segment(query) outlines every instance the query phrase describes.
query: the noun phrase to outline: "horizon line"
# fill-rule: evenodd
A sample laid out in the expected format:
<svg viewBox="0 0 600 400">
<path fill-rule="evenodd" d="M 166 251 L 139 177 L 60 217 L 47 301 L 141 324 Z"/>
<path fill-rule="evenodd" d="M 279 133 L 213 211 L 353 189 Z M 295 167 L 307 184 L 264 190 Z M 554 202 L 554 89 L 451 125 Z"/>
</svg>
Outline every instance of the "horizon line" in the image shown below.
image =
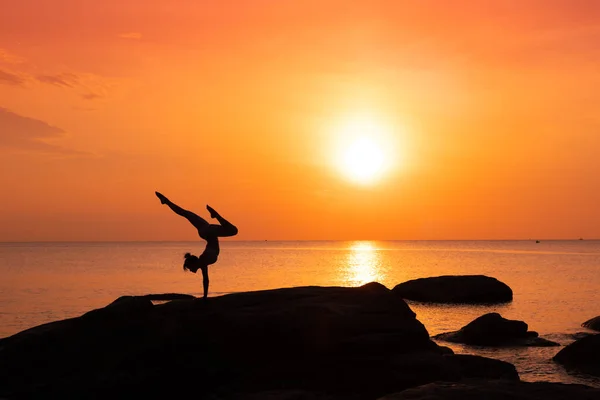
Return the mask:
<svg viewBox="0 0 600 400">
<path fill-rule="evenodd" d="M 519 241 L 523 242 L 532 241 L 536 242 L 549 241 L 598 241 L 600 239 L 596 238 L 585 239 L 581 238 L 557 238 L 535 239 L 527 238 L 529 239 L 257 239 L 235 240 L 225 240 L 222 242 L 426 242 L 463 241 Z M 29 241 L 25 240 L 15 241 L 0 241 L 1 244 L 22 243 L 169 243 L 196 242 L 201 240 L 193 240 L 188 240 L 33 240 Z"/>
</svg>

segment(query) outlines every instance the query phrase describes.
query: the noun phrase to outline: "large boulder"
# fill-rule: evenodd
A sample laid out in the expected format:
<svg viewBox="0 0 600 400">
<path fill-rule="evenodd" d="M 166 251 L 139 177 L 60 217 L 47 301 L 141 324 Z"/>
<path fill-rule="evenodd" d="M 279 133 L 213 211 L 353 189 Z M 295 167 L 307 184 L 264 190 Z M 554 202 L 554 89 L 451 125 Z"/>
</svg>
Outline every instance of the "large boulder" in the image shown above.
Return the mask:
<svg viewBox="0 0 600 400">
<path fill-rule="evenodd" d="M 600 316 L 598 316 L 596 317 L 591 319 L 583 323 L 582 326 L 593 330 L 600 331 Z"/>
<path fill-rule="evenodd" d="M 104 308 L 92 311 L 80 317 L 47 324 L 24 331 L 0 341 L 0 397 L 141 398 L 175 398 L 190 394 L 197 398 L 244 398 L 251 395 L 280 393 L 288 398 L 328 398 L 371 398 L 438 380 L 453 381 L 472 376 L 518 378 L 513 365 L 494 360 L 453 355 L 430 340 L 428 333 L 405 302 L 377 282 L 359 288 L 307 287 L 240 293 L 205 299 L 184 299 L 156 305 L 144 297 L 123 297 Z"/>
<path fill-rule="evenodd" d="M 461 343 L 471 345 L 496 346 L 559 346 L 560 344 L 538 337 L 538 333 L 533 331 L 528 331 L 528 325 L 522 321 L 505 319 L 499 313 L 489 313 L 477 318 L 457 331 L 438 334 L 433 338 L 450 342 Z"/>
<path fill-rule="evenodd" d="M 564 348 L 553 357 L 553 360 L 565 366 L 569 372 L 582 372 L 600 377 L 600 334 L 596 334 L 581 338 L 570 344 Z"/>
<path fill-rule="evenodd" d="M 510 287 L 494 278 L 481 275 L 466 275 L 464 276 L 444 276 L 416 279 L 399 284 L 393 288 L 393 292 L 404 299 L 424 302 L 447 303 L 458 303 L 477 304 L 510 302 L 514 296 Z"/>
<path fill-rule="evenodd" d="M 548 400 L 559 399 L 596 400 L 600 399 L 600 389 L 582 385 L 540 382 L 529 382 L 494 380 L 487 381 L 477 380 L 473 381 L 456 383 L 444 382 L 433 383 L 410 389 L 397 393 L 386 395 L 378 400 L 478 400 L 482 399 L 491 400 Z"/>
</svg>

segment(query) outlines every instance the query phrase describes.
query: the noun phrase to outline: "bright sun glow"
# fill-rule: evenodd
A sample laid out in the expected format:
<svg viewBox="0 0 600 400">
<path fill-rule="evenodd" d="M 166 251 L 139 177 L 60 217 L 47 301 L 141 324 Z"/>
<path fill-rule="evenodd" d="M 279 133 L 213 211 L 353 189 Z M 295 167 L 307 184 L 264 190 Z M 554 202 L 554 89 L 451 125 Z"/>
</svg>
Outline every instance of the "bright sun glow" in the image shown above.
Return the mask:
<svg viewBox="0 0 600 400">
<path fill-rule="evenodd" d="M 346 277 L 347 284 L 350 286 L 358 286 L 375 281 L 381 282 L 386 278 L 381 268 L 381 262 L 379 253 L 371 242 L 356 242 L 351 245 L 349 254 L 348 255 Z"/>
<path fill-rule="evenodd" d="M 390 167 L 392 158 L 391 145 L 391 135 L 387 129 L 372 119 L 362 117 L 347 120 L 337 128 L 338 141 L 337 148 L 336 166 L 346 178 L 358 184 L 367 185 L 375 183 Z"/>
<path fill-rule="evenodd" d="M 384 164 L 384 155 L 383 148 L 370 137 L 360 137 L 353 140 L 345 149 L 341 166 L 344 173 L 351 179 L 361 183 L 369 183 L 373 181 L 381 174 Z"/>
</svg>

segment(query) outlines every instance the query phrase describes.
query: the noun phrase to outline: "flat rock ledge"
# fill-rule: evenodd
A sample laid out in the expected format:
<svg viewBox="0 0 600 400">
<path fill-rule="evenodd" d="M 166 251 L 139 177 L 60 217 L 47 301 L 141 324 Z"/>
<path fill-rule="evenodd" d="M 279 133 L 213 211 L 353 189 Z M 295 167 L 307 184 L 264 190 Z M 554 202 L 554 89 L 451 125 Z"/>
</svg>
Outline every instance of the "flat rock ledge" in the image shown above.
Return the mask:
<svg viewBox="0 0 600 400">
<path fill-rule="evenodd" d="M 445 382 L 438 382 L 425 385 L 382 397 L 378 400 L 459 400 L 477 400 L 481 399 L 490 400 L 550 400 L 559 399 L 596 400 L 600 399 L 600 389 L 590 387 L 582 385 L 541 382 L 529 382 L 493 380 L 491 381 L 475 381 L 455 383 Z"/>
<path fill-rule="evenodd" d="M 179 398 L 240 399 L 257 398 L 322 399 L 371 399 L 435 381 L 459 381 L 465 379 L 519 379 L 513 364 L 478 356 L 458 355 L 430 340 L 428 332 L 405 302 L 380 283 L 371 283 L 358 288 L 326 287 L 303 287 L 240 293 L 205 299 L 181 299 L 160 304 L 151 303 L 156 296 L 124 296 L 104 308 L 93 310 L 79 317 L 41 325 L 0 340 L 0 398 Z"/>
<path fill-rule="evenodd" d="M 513 293 L 510 287 L 504 283 L 494 278 L 481 275 L 474 275 L 452 276 L 445 276 L 433 277 L 416 279 L 399 284 L 392 289 L 393 293 L 404 299 L 423 302 L 446 303 L 485 304 L 503 303 L 512 301 L 513 297 Z"/>
<path fill-rule="evenodd" d="M 568 372 L 581 372 L 600 377 L 600 334 L 595 334 L 579 339 L 565 347 L 554 356 L 553 360 L 565 366 Z"/>
<path fill-rule="evenodd" d="M 499 313 L 489 313 L 479 317 L 457 331 L 439 334 L 433 337 L 435 339 L 470 345 L 491 346 L 536 346 L 541 347 L 556 346 L 560 346 L 560 344 L 539 337 L 538 333 L 533 331 L 528 331 L 528 325 L 522 321 L 505 319 Z"/>
<path fill-rule="evenodd" d="M 598 316 L 596 317 L 591 319 L 583 323 L 582 326 L 596 331 L 600 331 L 600 316 Z"/>
</svg>

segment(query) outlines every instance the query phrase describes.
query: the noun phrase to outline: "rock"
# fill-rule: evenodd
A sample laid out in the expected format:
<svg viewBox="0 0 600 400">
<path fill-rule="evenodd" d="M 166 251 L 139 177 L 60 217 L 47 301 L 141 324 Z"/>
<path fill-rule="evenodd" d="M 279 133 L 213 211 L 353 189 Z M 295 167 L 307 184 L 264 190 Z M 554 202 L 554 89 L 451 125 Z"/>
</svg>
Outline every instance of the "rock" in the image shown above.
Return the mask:
<svg viewBox="0 0 600 400">
<path fill-rule="evenodd" d="M 510 376 L 510 364 L 503 370 L 498 361 L 451 355 L 430 340 L 428 333 L 405 302 L 382 285 L 372 283 L 359 288 L 306 287 L 231 294 L 215 298 L 181 300 L 155 305 L 146 297 L 122 297 L 107 307 L 89 312 L 83 316 L 36 327 L 4 339 L 0 344 L 0 397 L 85 398 L 145 398 L 177 398 L 192 394 L 197 398 L 244 398 L 244 396 L 279 393 L 290 398 L 317 398 L 371 398 L 438 380 L 454 381 L 471 376 Z"/>
<path fill-rule="evenodd" d="M 553 357 L 553 360 L 564 365 L 568 372 L 581 372 L 597 376 L 600 376 L 600 334 L 596 334 L 579 339 L 565 347 Z"/>
<path fill-rule="evenodd" d="M 191 295 L 185 294 L 172 293 L 169 293 L 165 294 L 150 294 L 142 296 L 138 296 L 138 297 L 142 297 L 149 300 L 156 301 L 169 301 L 174 300 L 191 299 L 195 299 L 195 297 Z"/>
<path fill-rule="evenodd" d="M 511 380 L 519 380 L 519 376 L 515 366 L 507 362 L 474 355 L 461 354 L 446 357 L 460 372 L 462 376 L 472 378 L 498 379 Z"/>
<path fill-rule="evenodd" d="M 513 297 L 512 290 L 505 284 L 494 278 L 481 275 L 466 275 L 464 276 L 444 276 L 418 279 L 405 282 L 394 287 L 392 291 L 403 299 L 425 302 L 448 303 L 458 303 L 477 304 L 511 302 Z"/>
<path fill-rule="evenodd" d="M 437 339 L 452 342 L 472 345 L 495 346 L 501 346 L 505 345 L 514 346 L 560 346 L 560 344 L 538 337 L 538 333 L 533 331 L 527 331 L 528 325 L 522 321 L 504 319 L 499 313 L 489 313 L 479 317 L 457 331 L 439 334 L 433 337 Z"/>
<path fill-rule="evenodd" d="M 344 396 L 342 397 L 334 396 L 322 393 L 315 393 L 307 391 L 293 390 L 274 390 L 257 393 L 244 393 L 230 396 L 227 400 L 347 400 L 360 399 L 356 396 Z"/>
<path fill-rule="evenodd" d="M 583 323 L 582 326 L 593 330 L 600 331 L 600 316 L 598 316 L 596 317 L 591 319 Z"/>
<path fill-rule="evenodd" d="M 594 335 L 596 333 L 586 332 L 574 332 L 576 333 L 568 334 L 567 335 L 570 339 L 577 340 L 586 337 Z"/>
<path fill-rule="evenodd" d="M 476 380 L 467 382 L 452 383 L 448 382 L 440 382 L 428 384 L 382 397 L 378 400 L 477 400 L 481 399 L 492 400 L 548 400 L 559 399 L 596 400 L 600 399 L 600 389 L 590 387 L 582 385 L 541 382 L 527 382 L 498 380 L 486 381 Z"/>
<path fill-rule="evenodd" d="M 128 318 L 133 314 L 138 314 L 150 311 L 153 307 L 152 301 L 144 297 L 130 296 L 122 296 L 104 308 L 90 311 L 84 314 L 81 318 Z"/>
<path fill-rule="evenodd" d="M 442 352 L 442 354 L 447 355 L 451 355 L 455 354 L 453 350 L 449 347 L 445 346 L 439 346 L 439 348 Z"/>
</svg>

